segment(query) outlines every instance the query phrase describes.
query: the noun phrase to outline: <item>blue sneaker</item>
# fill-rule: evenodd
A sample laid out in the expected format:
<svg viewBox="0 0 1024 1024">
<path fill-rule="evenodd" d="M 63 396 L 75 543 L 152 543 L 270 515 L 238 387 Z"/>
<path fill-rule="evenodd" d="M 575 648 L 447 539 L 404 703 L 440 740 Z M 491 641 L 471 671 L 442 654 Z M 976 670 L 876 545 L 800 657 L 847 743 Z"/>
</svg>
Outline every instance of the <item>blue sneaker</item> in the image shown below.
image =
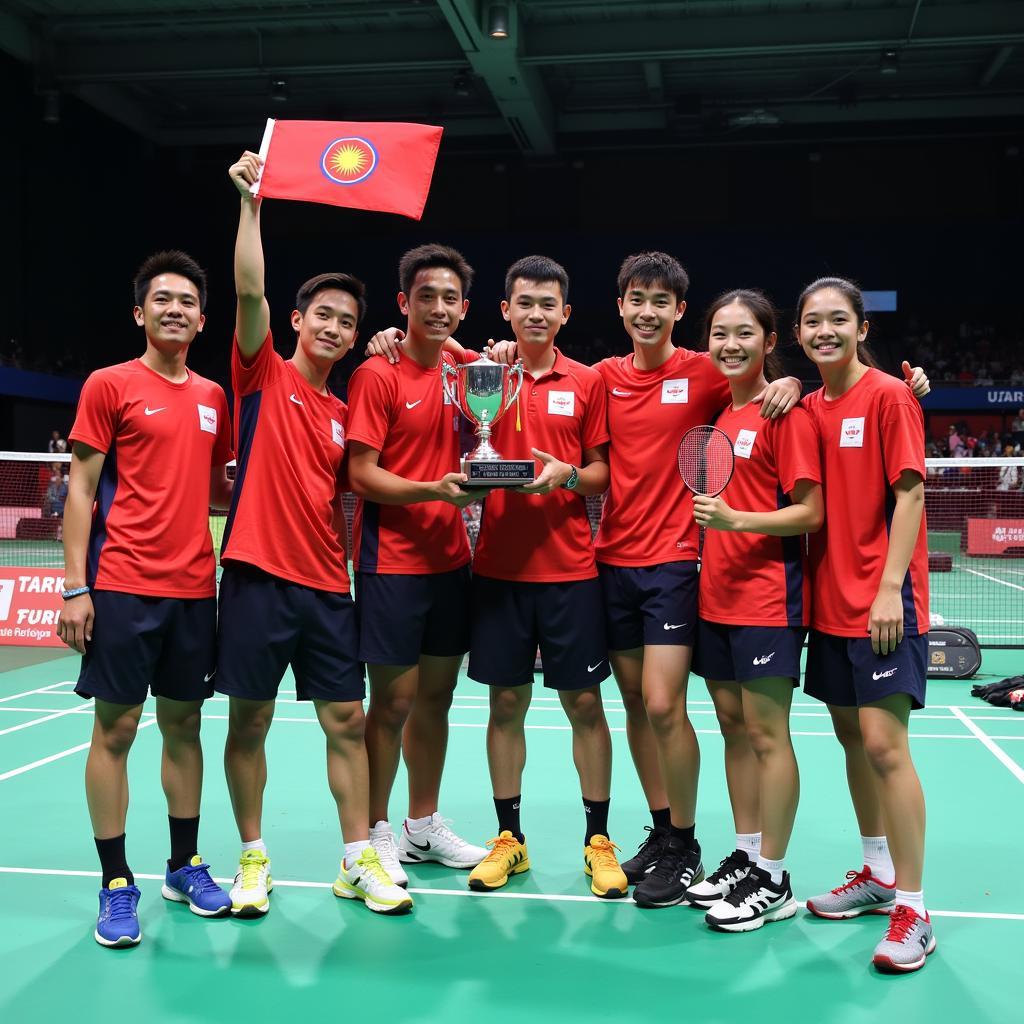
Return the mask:
<svg viewBox="0 0 1024 1024">
<path fill-rule="evenodd" d="M 102 888 L 99 893 L 100 910 L 94 935 L 96 942 L 108 947 L 124 947 L 138 944 L 142 938 L 137 913 L 137 907 L 141 892 L 134 884 L 129 886 L 125 878 L 112 879 L 108 888 Z"/>
<path fill-rule="evenodd" d="M 206 917 L 216 917 L 228 915 L 231 905 L 231 900 L 228 894 L 214 882 L 209 872 L 209 865 L 202 862 L 202 858 L 195 854 L 188 865 L 173 872 L 168 865 L 162 892 L 163 898 L 177 902 L 187 902 L 192 913 Z"/>
</svg>

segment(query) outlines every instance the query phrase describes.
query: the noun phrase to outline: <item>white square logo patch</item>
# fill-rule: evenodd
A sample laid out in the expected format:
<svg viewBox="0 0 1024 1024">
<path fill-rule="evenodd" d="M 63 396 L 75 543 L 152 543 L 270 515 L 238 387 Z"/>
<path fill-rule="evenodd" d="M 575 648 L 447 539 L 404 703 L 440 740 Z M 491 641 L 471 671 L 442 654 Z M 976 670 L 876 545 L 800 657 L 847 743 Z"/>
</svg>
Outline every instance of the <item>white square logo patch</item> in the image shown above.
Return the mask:
<svg viewBox="0 0 1024 1024">
<path fill-rule="evenodd" d="M 202 431 L 209 432 L 213 434 L 217 434 L 217 410 L 198 403 L 199 424 Z"/>
<path fill-rule="evenodd" d="M 345 434 L 343 425 L 332 417 L 331 421 L 332 429 L 332 438 L 333 442 L 343 448 L 345 445 Z"/>
<path fill-rule="evenodd" d="M 747 459 L 751 458 L 753 446 L 757 435 L 756 431 L 744 429 L 738 432 L 734 448 L 735 456 Z"/>
<path fill-rule="evenodd" d="M 688 403 L 688 379 L 663 380 L 661 399 L 661 404 L 684 404 Z"/>
<path fill-rule="evenodd" d="M 570 416 L 574 415 L 575 404 L 574 406 L 575 393 L 570 391 L 551 391 L 548 395 L 548 414 L 557 415 Z"/>
<path fill-rule="evenodd" d="M 852 418 L 844 418 L 842 422 L 840 440 L 840 447 L 863 447 L 864 441 L 864 417 L 856 417 Z"/>
</svg>

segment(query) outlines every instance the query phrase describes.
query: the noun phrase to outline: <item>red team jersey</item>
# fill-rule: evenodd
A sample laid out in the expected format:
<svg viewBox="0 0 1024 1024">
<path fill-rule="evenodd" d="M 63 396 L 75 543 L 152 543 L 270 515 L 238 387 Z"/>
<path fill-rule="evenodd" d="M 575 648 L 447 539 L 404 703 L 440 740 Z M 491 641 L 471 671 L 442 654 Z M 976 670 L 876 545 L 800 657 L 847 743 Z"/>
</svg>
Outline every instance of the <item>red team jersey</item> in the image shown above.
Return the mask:
<svg viewBox="0 0 1024 1024">
<path fill-rule="evenodd" d="M 677 462 L 677 447 L 688 428 L 710 423 L 730 400 L 730 390 L 724 377 L 715 369 L 707 355 L 677 348 L 664 364 L 653 371 L 642 371 L 633 366 L 633 354 L 601 360 L 595 367 L 603 379 L 607 391 L 611 478 L 596 543 L 597 561 L 614 566 L 638 567 L 698 559 L 698 529 L 692 515 L 692 496 L 680 479 Z"/>
<path fill-rule="evenodd" d="M 597 577 L 591 529 L 583 497 L 561 487 L 545 495 L 520 494 L 498 488 L 485 499 L 473 566 L 474 575 L 525 582 L 563 582 Z M 505 459 L 532 459 L 532 447 L 548 453 L 561 461 L 580 467 L 584 450 L 608 442 L 604 386 L 596 370 L 570 359 L 556 349 L 554 368 L 536 379 L 525 373 L 517 408 L 513 407 L 496 423 L 491 442 Z"/>
<path fill-rule="evenodd" d="M 215 596 L 215 559 L 209 527 L 209 502 L 211 470 L 232 460 L 227 400 L 221 386 L 190 371 L 186 382 L 172 383 L 137 359 L 93 372 L 83 387 L 70 439 L 106 453 L 98 487 L 88 550 L 87 583 L 94 588 L 156 597 L 205 598 Z"/>
<path fill-rule="evenodd" d="M 334 527 L 334 515 L 340 489 L 339 479 L 346 442 L 346 406 L 337 396 L 317 392 L 294 367 L 274 350 L 271 332 L 251 362 L 246 364 L 234 338 L 232 356 L 232 382 L 234 391 L 238 465 L 232 503 L 224 534 L 222 561 L 246 563 L 279 578 L 314 589 L 342 593 L 350 591 L 344 540 Z"/>
<path fill-rule="evenodd" d="M 459 470 L 460 413 L 449 401 L 442 388 L 440 365 L 427 369 L 406 354 L 395 365 L 378 356 L 368 359 L 354 371 L 349 383 L 350 414 L 349 437 L 379 452 L 378 466 L 408 480 L 432 481 Z M 469 563 L 471 555 L 461 510 L 442 500 L 399 506 L 359 500 L 353 529 L 354 565 L 357 571 L 384 574 L 425 574 L 453 571 Z M 442 360 L 454 364 L 457 358 L 444 351 Z"/>
<path fill-rule="evenodd" d="M 822 633 L 854 638 L 868 637 L 868 613 L 876 596 L 888 550 L 888 531 L 895 505 L 893 486 L 903 470 L 912 470 L 925 479 L 923 412 L 903 381 L 870 367 L 861 379 L 841 397 L 827 401 L 823 387 L 803 401 L 819 427 L 824 478 L 825 522 L 821 531 L 810 536 L 813 601 L 811 625 Z M 922 635 L 929 629 L 927 532 L 924 515 L 903 587 L 904 630 L 907 635 Z"/>
<path fill-rule="evenodd" d="M 728 625 L 809 626 L 810 590 L 803 536 L 781 537 L 706 529 L 703 549 L 699 598 L 700 615 L 704 620 Z M 790 505 L 788 496 L 799 479 L 822 483 L 817 430 L 810 414 L 799 405 L 778 420 L 761 419 L 760 406 L 750 403 L 737 411 L 727 407 L 714 424 L 729 436 L 736 456 L 733 476 L 721 497 L 733 509 L 768 513 Z"/>
</svg>

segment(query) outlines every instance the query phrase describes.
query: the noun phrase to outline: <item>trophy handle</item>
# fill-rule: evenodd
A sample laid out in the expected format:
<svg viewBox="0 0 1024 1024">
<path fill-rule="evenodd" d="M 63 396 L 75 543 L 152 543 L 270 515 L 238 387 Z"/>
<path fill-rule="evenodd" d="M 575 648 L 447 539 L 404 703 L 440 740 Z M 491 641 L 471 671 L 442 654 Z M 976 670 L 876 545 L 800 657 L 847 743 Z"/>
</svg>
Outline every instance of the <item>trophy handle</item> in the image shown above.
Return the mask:
<svg viewBox="0 0 1024 1024">
<path fill-rule="evenodd" d="M 466 418 L 470 418 L 462 407 L 458 397 L 457 388 L 457 382 L 459 375 L 457 367 L 445 362 L 442 357 L 441 368 L 442 372 L 441 377 L 443 390 L 456 409 Z M 454 387 L 449 383 L 453 381 Z"/>
<path fill-rule="evenodd" d="M 509 408 L 517 399 L 520 393 L 524 379 L 524 372 L 522 362 L 518 362 L 509 367 L 508 379 L 510 382 L 514 375 L 516 379 L 514 390 L 507 398 L 505 405 L 505 409 Z"/>
</svg>

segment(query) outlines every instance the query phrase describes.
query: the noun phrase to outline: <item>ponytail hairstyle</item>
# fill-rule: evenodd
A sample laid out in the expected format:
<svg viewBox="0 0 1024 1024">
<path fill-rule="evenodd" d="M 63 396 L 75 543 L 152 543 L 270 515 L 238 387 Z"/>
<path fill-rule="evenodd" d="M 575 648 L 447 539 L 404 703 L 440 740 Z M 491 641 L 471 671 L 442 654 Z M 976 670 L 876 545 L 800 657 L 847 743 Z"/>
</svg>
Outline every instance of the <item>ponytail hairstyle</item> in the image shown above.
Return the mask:
<svg viewBox="0 0 1024 1024">
<path fill-rule="evenodd" d="M 770 335 L 776 334 L 776 348 L 771 351 L 765 351 L 763 372 L 766 380 L 770 382 L 785 376 L 782 360 L 777 351 L 778 341 L 775 309 L 765 293 L 756 289 L 734 289 L 721 294 L 714 300 L 705 313 L 703 332 L 703 338 L 705 349 L 709 348 L 710 334 L 715 313 L 736 301 L 747 308 L 764 333 L 764 339 L 766 346 Z"/>
<path fill-rule="evenodd" d="M 858 327 L 866 321 L 863 297 L 857 285 L 847 279 L 836 277 L 822 277 L 813 282 L 804 289 L 797 301 L 795 329 L 799 338 L 799 328 L 804 306 L 811 295 L 823 289 L 832 289 L 841 293 L 848 301 L 857 319 Z M 869 367 L 879 368 L 879 364 L 871 348 L 865 340 L 858 343 L 857 354 L 860 362 Z"/>
</svg>

